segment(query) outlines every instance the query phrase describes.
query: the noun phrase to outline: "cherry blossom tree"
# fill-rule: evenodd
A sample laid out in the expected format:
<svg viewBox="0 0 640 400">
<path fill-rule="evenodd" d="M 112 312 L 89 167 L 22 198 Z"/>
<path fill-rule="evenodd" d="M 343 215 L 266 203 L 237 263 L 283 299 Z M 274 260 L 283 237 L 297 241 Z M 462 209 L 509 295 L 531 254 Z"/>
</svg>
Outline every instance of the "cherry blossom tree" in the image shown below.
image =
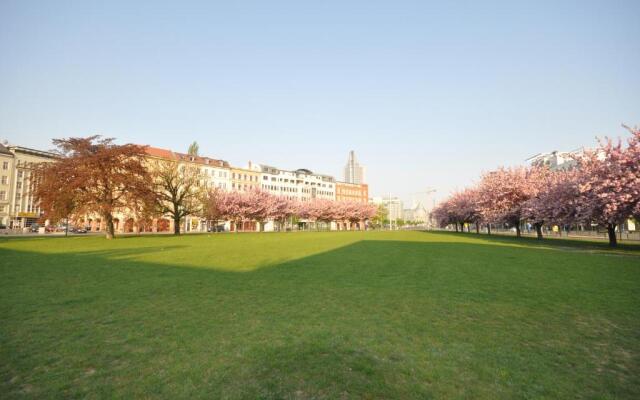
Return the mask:
<svg viewBox="0 0 640 400">
<path fill-rule="evenodd" d="M 636 126 L 633 128 L 623 125 L 627 130 L 631 133 L 632 137 L 628 139 L 628 146 L 625 153 L 626 155 L 626 162 L 629 167 L 630 181 L 629 183 L 630 187 L 634 188 L 631 195 L 636 197 L 635 205 L 632 211 L 632 214 L 636 222 L 640 222 L 640 142 L 640 128 Z"/>
<path fill-rule="evenodd" d="M 242 193 L 240 195 L 241 210 L 243 210 L 242 218 L 257 222 L 258 226 L 258 231 L 263 231 L 264 221 L 273 216 L 276 204 L 276 196 L 274 196 L 265 191 L 256 188 Z"/>
<path fill-rule="evenodd" d="M 479 223 L 482 218 L 480 207 L 478 203 L 478 192 L 476 189 L 468 188 L 462 191 L 454 193 L 451 197 L 449 203 L 452 218 L 455 222 L 460 224 L 461 231 L 463 232 L 465 224 L 476 224 L 476 230 L 479 234 Z"/>
<path fill-rule="evenodd" d="M 537 175 L 541 172 L 536 168 L 515 167 L 511 168 L 501 168 L 483 175 L 478 189 L 480 194 L 479 205 L 482 217 L 489 222 L 499 223 L 504 222 L 516 228 L 516 237 L 521 237 L 520 224 L 524 217 L 524 208 L 525 202 L 535 195 L 538 188 L 536 183 L 538 179 Z"/>
<path fill-rule="evenodd" d="M 204 197 L 204 203 L 202 207 L 204 217 L 207 221 L 211 221 L 215 225 L 224 218 L 222 207 L 222 200 L 225 192 L 219 188 L 213 187 L 214 188 L 209 188 Z"/>
<path fill-rule="evenodd" d="M 241 196 L 239 192 L 231 191 L 233 192 L 225 192 L 220 196 L 219 201 L 219 212 L 221 219 L 225 219 L 232 222 L 235 226 L 235 231 L 237 232 L 238 222 L 244 218 Z"/>
<path fill-rule="evenodd" d="M 458 230 L 458 222 L 454 213 L 451 200 L 447 199 L 442 202 L 432 211 L 432 215 L 439 227 L 443 228 L 449 225 L 455 225 L 456 233 Z"/>
<path fill-rule="evenodd" d="M 542 239 L 542 226 L 551 224 L 558 225 L 565 225 L 573 223 L 577 221 L 576 214 L 579 193 L 577 180 L 578 170 L 574 168 L 566 170 L 549 171 L 545 174 L 538 175 L 538 189 L 532 197 L 524 203 L 523 211 L 523 216 L 535 226 L 537 239 Z"/>
<path fill-rule="evenodd" d="M 345 220 L 345 215 L 343 207 L 337 202 L 331 200 L 325 199 L 317 199 L 312 202 L 315 209 L 316 221 L 324 222 L 328 224 L 332 221 L 341 220 Z M 315 228 L 318 228 L 317 223 Z"/>
<path fill-rule="evenodd" d="M 274 198 L 274 202 L 271 209 L 271 213 L 270 217 L 276 222 L 278 223 L 280 231 L 285 225 L 287 220 L 293 216 L 299 214 L 300 209 L 300 205 L 298 201 L 290 199 L 284 196 L 278 196 Z"/>
<path fill-rule="evenodd" d="M 481 220 L 490 228 L 490 223 L 506 223 L 516 228 L 516 236 L 520 237 L 520 223 L 526 219 L 534 225 L 538 238 L 542 239 L 542 226 L 550 224 L 566 225 L 578 222 L 599 224 L 607 229 L 610 245 L 616 246 L 616 226 L 622 225 L 630 216 L 640 220 L 640 129 L 625 127 L 632 135 L 625 141 L 601 140 L 598 149 L 575 156 L 576 166 L 566 170 L 552 171 L 544 166 L 503 168 L 484 174 L 478 186 L 455 193 L 433 210 L 432 215 L 440 226 L 455 225 L 456 231 L 466 223 L 476 222 L 477 231 Z"/>
<path fill-rule="evenodd" d="M 625 147 L 621 139 L 615 142 L 609 138 L 601 141 L 599 147 L 593 151 L 587 151 L 577 159 L 579 197 L 578 198 L 576 216 L 578 220 L 594 222 L 606 228 L 610 246 L 615 247 L 617 243 L 615 231 L 617 226 L 621 224 L 632 215 L 637 214 L 640 197 L 640 166 L 639 133 L 638 129 L 629 129 L 632 134 Z"/>
<path fill-rule="evenodd" d="M 377 216 L 378 210 L 378 206 L 374 204 L 364 203 L 359 204 L 360 210 L 359 209 L 361 219 L 365 224 L 365 229 L 369 225 L 370 221 L 371 221 Z"/>
</svg>

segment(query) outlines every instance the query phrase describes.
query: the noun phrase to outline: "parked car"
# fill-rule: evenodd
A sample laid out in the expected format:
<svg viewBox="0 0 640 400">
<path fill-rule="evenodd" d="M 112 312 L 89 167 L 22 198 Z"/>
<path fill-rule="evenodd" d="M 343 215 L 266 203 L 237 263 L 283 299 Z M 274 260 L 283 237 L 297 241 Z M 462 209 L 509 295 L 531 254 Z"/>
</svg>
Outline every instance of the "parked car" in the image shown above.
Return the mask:
<svg viewBox="0 0 640 400">
<path fill-rule="evenodd" d="M 40 226 L 37 224 L 32 224 L 30 227 L 29 231 L 32 233 L 38 233 L 39 231 Z"/>
<path fill-rule="evenodd" d="M 211 226 L 206 230 L 209 232 L 224 232 L 225 230 L 225 228 L 223 224 L 222 225 L 212 226 Z"/>
<path fill-rule="evenodd" d="M 79 234 L 86 234 L 87 232 L 88 231 L 84 228 L 73 228 L 71 231 L 71 232 Z"/>
</svg>

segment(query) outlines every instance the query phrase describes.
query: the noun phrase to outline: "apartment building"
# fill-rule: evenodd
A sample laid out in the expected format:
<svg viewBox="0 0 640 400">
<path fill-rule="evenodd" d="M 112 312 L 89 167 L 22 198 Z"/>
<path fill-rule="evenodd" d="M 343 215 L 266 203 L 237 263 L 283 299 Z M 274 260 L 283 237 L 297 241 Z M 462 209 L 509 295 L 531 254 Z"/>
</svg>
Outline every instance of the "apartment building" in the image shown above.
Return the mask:
<svg viewBox="0 0 640 400">
<path fill-rule="evenodd" d="M 203 175 L 206 179 L 206 185 L 210 187 L 216 187 L 228 191 L 231 187 L 231 167 L 227 161 L 200 156 L 194 156 L 184 153 L 174 152 L 170 150 L 147 146 L 145 147 L 148 159 L 153 160 L 176 161 L 181 163 L 190 164 L 198 167 Z"/>
<path fill-rule="evenodd" d="M 250 163 L 249 168 L 250 169 L 260 173 L 260 189 L 264 190 L 272 194 L 302 201 L 308 201 L 315 198 L 335 200 L 335 179 L 331 176 L 320 174 L 315 174 L 311 171 L 307 169 L 300 169 L 293 171 L 281 169 L 267 165 Z"/>
<path fill-rule="evenodd" d="M 259 188 L 261 183 L 259 181 L 260 177 L 260 173 L 254 170 L 234 167 L 231 167 L 231 191 L 246 191 Z"/>
<path fill-rule="evenodd" d="M 212 188 L 217 188 L 227 191 L 232 189 L 232 169 L 227 161 L 201 156 L 197 156 L 149 146 L 145 146 L 148 160 L 167 161 L 172 161 L 196 167 L 200 170 L 204 180 L 203 185 Z M 189 216 L 185 218 L 183 229 L 186 232 L 204 230 L 206 223 L 201 218 L 194 216 Z M 173 220 L 166 219 L 161 222 L 162 230 L 173 230 Z M 122 226 L 121 229 L 126 229 Z"/>
<path fill-rule="evenodd" d="M 212 158 L 187 154 L 145 145 L 146 159 L 153 170 L 153 161 L 172 161 L 195 166 L 201 171 L 203 178 L 201 184 L 227 191 L 245 191 L 257 188 L 279 196 L 283 196 L 293 200 L 308 201 L 315 199 L 368 202 L 368 186 L 364 184 L 355 184 L 344 182 L 337 182 L 332 176 L 314 173 L 308 169 L 286 170 L 262 164 L 249 164 L 247 168 L 231 167 L 227 161 Z M 36 222 L 42 214 L 30 193 L 30 177 L 36 164 L 55 160 L 56 154 L 17 146 L 0 145 L 0 226 L 17 227 L 26 227 Z M 132 232 L 136 229 L 133 217 L 126 212 L 114 214 L 116 232 Z M 103 230 L 104 225 L 98 215 L 83 215 L 76 222 L 94 231 Z M 183 231 L 205 230 L 206 221 L 194 216 L 185 218 Z M 173 221 L 166 216 L 153 222 L 152 231 L 173 231 Z"/>
<path fill-rule="evenodd" d="M 47 152 L 24 147 L 5 144 L 0 144 L 0 226 L 11 228 L 23 228 L 28 227 L 37 222 L 41 215 L 40 209 L 31 192 L 31 180 L 34 168 L 40 163 L 53 161 L 57 156 L 53 153 Z"/>
</svg>

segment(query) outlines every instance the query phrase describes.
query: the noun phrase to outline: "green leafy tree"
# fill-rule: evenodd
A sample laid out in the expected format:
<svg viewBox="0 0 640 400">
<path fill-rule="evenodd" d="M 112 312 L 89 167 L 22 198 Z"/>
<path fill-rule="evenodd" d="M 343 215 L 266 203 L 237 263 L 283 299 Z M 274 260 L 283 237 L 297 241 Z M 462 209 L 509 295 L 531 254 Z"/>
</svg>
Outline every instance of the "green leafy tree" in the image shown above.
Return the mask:
<svg viewBox="0 0 640 400">
<path fill-rule="evenodd" d="M 199 146 L 197 142 L 195 141 L 189 146 L 188 150 L 188 154 L 191 156 L 196 157 L 199 155 Z"/>
<path fill-rule="evenodd" d="M 174 235 L 180 235 L 180 224 L 183 218 L 192 215 L 201 215 L 207 194 L 206 189 L 203 183 L 204 179 L 204 175 L 196 165 L 182 164 L 176 161 L 164 161 L 157 162 L 153 169 L 153 173 L 155 186 L 155 199 L 157 210 L 160 214 L 167 214 L 174 220 Z"/>
<path fill-rule="evenodd" d="M 380 204 L 377 209 L 375 216 L 372 219 L 372 224 L 376 227 L 381 227 L 386 223 L 388 223 L 388 211 L 385 205 L 384 204 Z"/>
</svg>

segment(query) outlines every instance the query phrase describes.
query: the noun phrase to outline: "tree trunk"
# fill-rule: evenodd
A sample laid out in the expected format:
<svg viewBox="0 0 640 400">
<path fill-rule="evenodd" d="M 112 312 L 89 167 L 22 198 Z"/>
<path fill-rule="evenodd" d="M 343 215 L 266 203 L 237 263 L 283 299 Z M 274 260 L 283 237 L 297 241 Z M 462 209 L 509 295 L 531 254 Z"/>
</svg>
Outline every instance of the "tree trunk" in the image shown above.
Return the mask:
<svg viewBox="0 0 640 400">
<path fill-rule="evenodd" d="M 455 226 L 455 231 L 458 232 L 458 224 L 456 221 Z"/>
<path fill-rule="evenodd" d="M 109 239 L 113 239 L 115 235 L 115 233 L 113 221 L 113 216 L 110 214 L 112 213 L 108 213 L 104 215 L 104 218 L 106 222 L 106 238 Z"/>
<path fill-rule="evenodd" d="M 536 223 L 534 224 L 535 228 L 538 241 L 543 239 L 542 230 L 542 224 L 538 223 Z"/>
<path fill-rule="evenodd" d="M 476 233 L 479 234 L 480 234 L 480 226 L 479 222 L 476 222 Z"/>
<path fill-rule="evenodd" d="M 516 237 L 520 238 L 521 237 L 520 224 L 519 222 L 515 224 L 516 232 Z"/>
<path fill-rule="evenodd" d="M 622 236 L 624 228 L 624 223 L 622 223 L 618 225 L 619 231 L 619 240 L 622 241 Z"/>
<path fill-rule="evenodd" d="M 174 219 L 174 235 L 180 235 L 180 218 L 174 216 L 173 221 Z"/>
<path fill-rule="evenodd" d="M 487 224 L 487 231 L 488 235 L 491 235 L 491 224 Z"/>
<path fill-rule="evenodd" d="M 617 240 L 615 230 L 615 224 L 608 224 L 607 227 L 608 236 L 609 240 L 609 246 L 612 247 L 616 247 L 617 245 Z"/>
</svg>

